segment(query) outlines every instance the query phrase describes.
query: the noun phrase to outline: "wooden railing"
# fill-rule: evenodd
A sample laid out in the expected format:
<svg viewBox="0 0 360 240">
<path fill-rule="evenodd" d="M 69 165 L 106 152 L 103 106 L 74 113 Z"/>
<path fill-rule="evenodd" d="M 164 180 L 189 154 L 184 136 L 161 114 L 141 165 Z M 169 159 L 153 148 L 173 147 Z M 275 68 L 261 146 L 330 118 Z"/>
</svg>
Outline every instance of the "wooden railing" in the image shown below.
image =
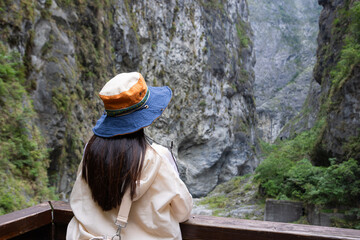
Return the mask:
<svg viewBox="0 0 360 240">
<path fill-rule="evenodd" d="M 239 219 L 194 215 L 186 222 L 181 224 L 182 235 L 184 240 L 210 240 L 214 239 L 225 240 L 285 240 L 304 239 L 308 240 L 337 239 L 360 239 L 360 230 L 346 229 L 295 224 L 281 223 Z M 55 201 L 54 202 L 44 203 L 22 210 L 11 213 L 6 215 L 0 216 L 0 239 L 26 239 L 53 239 L 60 240 L 65 239 L 67 225 L 73 216 L 73 214 L 68 204 L 63 202 Z"/>
</svg>

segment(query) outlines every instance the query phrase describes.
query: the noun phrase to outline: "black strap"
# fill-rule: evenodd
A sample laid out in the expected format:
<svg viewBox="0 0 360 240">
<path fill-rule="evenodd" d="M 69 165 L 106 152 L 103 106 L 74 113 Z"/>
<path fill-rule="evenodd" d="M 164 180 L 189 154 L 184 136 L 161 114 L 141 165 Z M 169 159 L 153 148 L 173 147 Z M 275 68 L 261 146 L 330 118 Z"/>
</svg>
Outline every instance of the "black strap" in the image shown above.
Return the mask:
<svg viewBox="0 0 360 240">
<path fill-rule="evenodd" d="M 177 171 L 179 172 L 179 170 L 176 159 L 173 153 L 173 141 L 170 142 L 170 147 L 166 146 L 163 147 L 165 147 L 169 150 L 174 161 Z M 163 146 L 163 145 L 157 142 L 153 139 L 146 135 L 145 136 L 145 137 L 149 144 L 152 145 L 154 143 L 158 144 L 159 145 Z"/>
</svg>

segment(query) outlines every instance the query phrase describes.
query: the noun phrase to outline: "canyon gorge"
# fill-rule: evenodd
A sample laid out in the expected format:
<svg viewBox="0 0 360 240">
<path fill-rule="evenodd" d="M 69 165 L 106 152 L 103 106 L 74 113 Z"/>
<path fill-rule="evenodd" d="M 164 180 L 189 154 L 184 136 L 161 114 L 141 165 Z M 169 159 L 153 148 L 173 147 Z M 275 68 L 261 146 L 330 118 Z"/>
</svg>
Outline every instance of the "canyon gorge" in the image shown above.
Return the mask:
<svg viewBox="0 0 360 240">
<path fill-rule="evenodd" d="M 219 184 L 238 176 L 254 172 L 262 158 L 261 141 L 271 143 L 285 139 L 290 139 L 322 122 L 321 130 L 310 156 L 315 165 L 327 166 L 329 158 L 343 159 L 352 157 L 359 161 L 360 107 L 359 100 L 359 56 L 344 56 L 344 47 L 352 40 L 357 50 L 359 25 L 351 24 L 355 20 L 344 13 L 356 5 L 359 1 L 339 0 L 297 0 L 293 1 L 247 0 L 208 1 L 202 0 L 135 1 L 99 0 L 95 1 L 81 0 L 25 0 L 9 1 L 0 2 L 0 52 L 1 158 L 2 164 L 0 193 L 8 199 L 0 205 L 2 212 L 8 212 L 21 206 L 48 199 L 56 195 L 62 200 L 68 200 L 85 144 L 91 136 L 92 128 L 104 110 L 98 93 L 103 85 L 117 73 L 136 71 L 141 72 L 149 86 L 169 86 L 173 92 L 173 98 L 165 112 L 145 133 L 167 147 L 173 142 L 181 176 L 194 197 L 205 196 Z M 345 67 L 337 65 L 344 59 L 350 58 Z M 338 74 L 331 69 L 340 69 Z"/>
</svg>

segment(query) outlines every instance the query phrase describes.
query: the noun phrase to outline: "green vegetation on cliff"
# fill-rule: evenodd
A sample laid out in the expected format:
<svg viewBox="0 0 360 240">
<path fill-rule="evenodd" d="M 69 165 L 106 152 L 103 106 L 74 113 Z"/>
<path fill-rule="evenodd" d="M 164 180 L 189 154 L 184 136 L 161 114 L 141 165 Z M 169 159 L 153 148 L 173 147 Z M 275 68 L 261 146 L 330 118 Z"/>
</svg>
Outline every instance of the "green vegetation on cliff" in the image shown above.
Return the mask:
<svg viewBox="0 0 360 240">
<path fill-rule="evenodd" d="M 203 205 L 207 207 L 206 208 L 211 210 L 213 216 L 222 216 L 258 220 L 263 220 L 264 215 L 265 203 L 264 199 L 259 195 L 257 190 L 260 185 L 254 181 L 254 175 L 250 174 L 242 176 L 238 176 L 233 178 L 227 182 L 217 185 L 215 189 L 211 193 L 205 197 L 195 201 L 195 206 L 199 206 Z"/>
<path fill-rule="evenodd" d="M 355 2 L 353 6 L 347 11 L 343 8 L 339 13 L 339 17 L 334 20 L 333 27 L 333 34 L 342 34 L 342 28 L 348 24 L 346 38 L 345 36 L 344 45 L 341 51 L 340 57 L 335 68 L 331 70 L 330 74 L 332 79 L 333 87 L 340 88 L 342 84 L 346 81 L 354 67 L 360 64 L 360 2 Z"/>
<path fill-rule="evenodd" d="M 19 53 L 15 51 L 8 51 L 6 46 L 0 43 L 0 197 L 0 215 L 27 207 L 49 199 L 57 199 L 54 193 L 54 190 L 48 187 L 47 167 L 49 163 L 48 156 L 48 151 L 38 129 L 34 126 L 33 121 L 35 114 L 30 100 L 25 88 L 25 68 Z"/>
</svg>

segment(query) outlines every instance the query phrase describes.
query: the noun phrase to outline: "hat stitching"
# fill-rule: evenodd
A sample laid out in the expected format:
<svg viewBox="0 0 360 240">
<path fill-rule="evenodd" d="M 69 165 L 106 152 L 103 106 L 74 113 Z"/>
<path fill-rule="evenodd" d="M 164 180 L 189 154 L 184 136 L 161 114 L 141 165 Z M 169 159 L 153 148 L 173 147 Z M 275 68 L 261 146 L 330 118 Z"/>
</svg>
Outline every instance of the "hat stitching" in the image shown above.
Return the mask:
<svg viewBox="0 0 360 240">
<path fill-rule="evenodd" d="M 129 114 L 142 108 L 146 103 L 149 98 L 150 94 L 150 93 L 149 89 L 148 89 L 143 99 L 138 103 L 134 105 L 123 109 L 113 110 L 105 110 L 107 114 L 107 116 L 112 117 L 122 116 L 128 114 Z"/>
</svg>

